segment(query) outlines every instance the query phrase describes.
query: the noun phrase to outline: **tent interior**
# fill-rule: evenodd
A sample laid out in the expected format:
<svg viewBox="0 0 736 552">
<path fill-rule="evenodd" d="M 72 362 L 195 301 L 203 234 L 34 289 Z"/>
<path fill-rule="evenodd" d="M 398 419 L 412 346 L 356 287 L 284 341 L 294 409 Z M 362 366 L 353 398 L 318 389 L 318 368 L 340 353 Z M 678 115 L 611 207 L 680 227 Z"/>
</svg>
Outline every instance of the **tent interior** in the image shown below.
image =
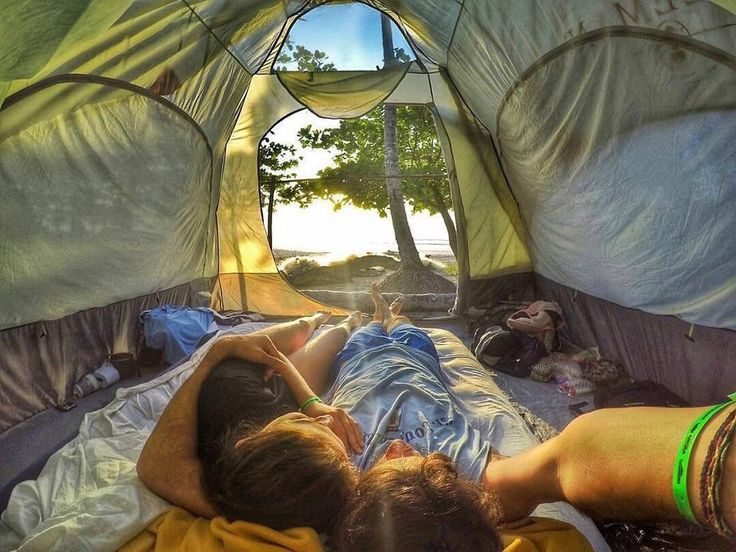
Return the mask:
<svg viewBox="0 0 736 552">
<path fill-rule="evenodd" d="M 367 0 L 363 3 L 387 15 L 412 50 L 410 61 L 376 69 L 320 72 L 274 71 L 275 60 L 298 19 L 328 3 L 321 0 L 22 0 L 4 5 L 0 29 L 0 368 L 0 448 L 7 471 L 3 475 L 3 508 L 13 482 L 35 476 L 49 452 L 38 441 L 55 415 L 70 432 L 53 429 L 56 449 L 73 436 L 84 410 L 94 410 L 112 398 L 112 391 L 87 397 L 75 414 L 47 410 L 70 397 L 75 384 L 111 354 L 137 351 L 140 312 L 164 304 L 209 306 L 218 311 L 245 311 L 280 320 L 326 309 L 339 316 L 348 310 L 309 299 L 291 286 L 279 271 L 266 237 L 259 197 L 258 148 L 263 137 L 283 118 L 305 108 L 325 118 L 355 118 L 382 104 L 426 106 L 433 114 L 446 163 L 457 228 L 458 285 L 455 303 L 445 324 L 469 344 L 468 317 L 509 299 L 557 301 L 565 315 L 564 340 L 583 348 L 598 347 L 606 358 L 615 359 L 633 379 L 660 382 L 694 405 L 715 403 L 736 387 L 736 2 L 732 0 Z M 538 392 L 509 381 L 506 388 L 523 402 Z M 556 391 L 539 402 L 561 404 Z"/>
</svg>

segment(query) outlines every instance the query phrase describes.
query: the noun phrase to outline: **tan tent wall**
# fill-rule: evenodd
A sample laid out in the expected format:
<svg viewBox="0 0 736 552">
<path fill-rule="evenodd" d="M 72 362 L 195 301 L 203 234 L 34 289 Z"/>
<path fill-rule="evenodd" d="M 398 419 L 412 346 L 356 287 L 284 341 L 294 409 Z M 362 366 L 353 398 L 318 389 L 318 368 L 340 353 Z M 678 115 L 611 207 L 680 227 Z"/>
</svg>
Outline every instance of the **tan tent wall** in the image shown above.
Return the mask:
<svg viewBox="0 0 736 552">
<path fill-rule="evenodd" d="M 246 308 L 270 314 L 303 314 L 323 306 L 294 293 L 290 298 L 287 284 L 276 277 L 278 271 L 268 245 L 258 200 L 258 144 L 272 126 L 305 105 L 324 114 L 323 106 L 330 105 L 332 115 L 359 116 L 379 104 L 388 93 L 385 103 L 427 105 L 435 114 L 448 166 L 458 229 L 460 280 L 489 277 L 530 270 L 526 249 L 497 194 L 497 190 L 503 194 L 506 205 L 513 210 L 515 206 L 501 180 L 501 174 L 487 134 L 473 119 L 440 70 L 429 74 L 408 72 L 397 86 L 395 70 L 385 72 L 370 72 L 361 74 L 321 73 L 318 79 L 298 78 L 297 93 L 284 87 L 297 79 L 291 75 L 257 75 L 253 77 L 245 104 L 228 147 L 218 213 L 219 218 L 221 306 L 227 309 Z M 362 80 L 363 93 L 342 94 L 340 84 Z M 272 291 L 254 284 L 267 276 L 275 285 Z M 466 308 L 461 284 L 457 308 L 460 313 Z M 487 247 L 490 242 L 499 247 Z"/>
<path fill-rule="evenodd" d="M 466 226 L 468 250 L 469 277 L 474 279 L 500 276 L 505 274 L 530 271 L 530 263 L 526 247 L 520 234 L 521 229 L 515 204 L 503 179 L 499 164 L 488 135 L 484 128 L 475 121 L 449 83 L 446 76 L 440 72 L 431 75 L 431 86 L 434 104 L 447 137 L 445 151 L 449 150 L 455 159 L 453 164 L 460 193 L 459 203 L 463 209 L 461 218 Z"/>
<path fill-rule="evenodd" d="M 252 78 L 245 104 L 228 145 L 221 187 L 218 213 L 220 272 L 216 305 L 223 309 L 240 309 L 257 311 L 266 314 L 295 315 L 304 314 L 327 308 L 339 314 L 343 309 L 331 309 L 298 293 L 280 276 L 268 244 L 260 210 L 258 183 L 258 146 L 262 137 L 279 120 L 301 107 L 281 85 L 274 75 L 257 75 Z"/>
</svg>

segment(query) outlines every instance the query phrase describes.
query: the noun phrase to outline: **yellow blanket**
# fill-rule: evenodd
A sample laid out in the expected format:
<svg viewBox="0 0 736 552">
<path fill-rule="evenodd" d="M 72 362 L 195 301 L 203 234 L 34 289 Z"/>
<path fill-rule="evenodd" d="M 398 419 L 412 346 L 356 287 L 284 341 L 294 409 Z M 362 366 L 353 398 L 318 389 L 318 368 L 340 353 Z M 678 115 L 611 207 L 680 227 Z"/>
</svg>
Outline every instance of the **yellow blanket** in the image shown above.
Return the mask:
<svg viewBox="0 0 736 552">
<path fill-rule="evenodd" d="M 324 552 L 318 533 L 309 528 L 294 528 L 279 532 L 260 525 L 239 521 L 230 523 L 221 517 L 210 520 L 196 517 L 181 509 L 175 508 L 156 519 L 142 532 L 122 547 L 120 552 L 238 552 L 246 550 L 250 552 Z M 500 527 L 505 552 L 593 552 L 587 540 L 571 525 L 551 519 L 530 518 Z"/>
<path fill-rule="evenodd" d="M 241 552 L 245 550 L 252 552 L 324 552 L 319 536 L 313 529 L 304 527 L 278 531 L 270 529 L 264 526 L 241 521 L 229 522 L 222 517 L 217 517 L 211 520 L 197 517 L 180 508 L 174 508 L 156 519 L 142 532 L 123 546 L 119 552 Z"/>
<path fill-rule="evenodd" d="M 572 525 L 556 520 L 544 518 L 526 518 L 513 523 L 504 525 L 499 528 L 505 552 L 593 552 L 592 548 L 585 537 Z"/>
</svg>

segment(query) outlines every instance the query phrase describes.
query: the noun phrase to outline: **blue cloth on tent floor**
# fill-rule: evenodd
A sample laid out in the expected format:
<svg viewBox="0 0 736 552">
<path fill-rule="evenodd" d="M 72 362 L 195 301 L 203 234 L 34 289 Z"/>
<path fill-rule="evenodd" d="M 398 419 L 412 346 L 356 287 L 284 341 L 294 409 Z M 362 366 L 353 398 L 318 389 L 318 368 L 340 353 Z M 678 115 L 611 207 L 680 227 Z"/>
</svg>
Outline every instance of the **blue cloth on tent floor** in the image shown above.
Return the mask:
<svg viewBox="0 0 736 552">
<path fill-rule="evenodd" d="M 200 343 L 203 337 L 209 334 L 213 334 L 219 329 L 215 321 L 216 313 L 213 309 L 201 307 L 197 308 L 169 305 L 164 306 L 141 312 L 140 319 L 143 325 L 145 339 L 148 346 L 157 349 L 163 349 L 163 354 L 166 361 L 172 364 L 190 355 Z"/>
</svg>

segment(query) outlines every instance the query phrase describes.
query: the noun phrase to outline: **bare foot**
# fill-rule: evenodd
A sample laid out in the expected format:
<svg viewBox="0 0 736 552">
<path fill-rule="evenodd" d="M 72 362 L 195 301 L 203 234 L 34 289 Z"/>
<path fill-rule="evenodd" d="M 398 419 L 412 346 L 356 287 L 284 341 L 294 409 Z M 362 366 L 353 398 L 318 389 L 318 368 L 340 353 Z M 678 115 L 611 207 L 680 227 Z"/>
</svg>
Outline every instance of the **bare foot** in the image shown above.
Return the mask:
<svg viewBox="0 0 736 552">
<path fill-rule="evenodd" d="M 391 304 L 389 307 L 390 312 L 392 317 L 395 317 L 399 315 L 404 304 L 405 300 L 405 296 L 398 296 Z"/>
<path fill-rule="evenodd" d="M 326 311 L 317 311 L 317 312 L 309 316 L 304 317 L 301 319 L 301 323 L 306 325 L 309 329 L 309 336 L 318 328 L 323 324 L 327 322 L 331 317 L 331 313 Z"/>
<path fill-rule="evenodd" d="M 315 320 L 316 326 L 314 327 L 318 327 L 327 322 L 332 316 L 330 312 L 326 311 L 317 311 L 313 316 Z"/>
<path fill-rule="evenodd" d="M 378 321 L 382 323 L 391 317 L 391 312 L 389 307 L 382 295 L 376 283 L 375 282 L 371 284 L 370 292 L 374 305 L 375 309 L 373 317 L 373 321 Z"/>
<path fill-rule="evenodd" d="M 362 313 L 359 311 L 354 311 L 347 316 L 340 324 L 346 327 L 349 332 L 361 326 L 362 324 Z"/>
</svg>

